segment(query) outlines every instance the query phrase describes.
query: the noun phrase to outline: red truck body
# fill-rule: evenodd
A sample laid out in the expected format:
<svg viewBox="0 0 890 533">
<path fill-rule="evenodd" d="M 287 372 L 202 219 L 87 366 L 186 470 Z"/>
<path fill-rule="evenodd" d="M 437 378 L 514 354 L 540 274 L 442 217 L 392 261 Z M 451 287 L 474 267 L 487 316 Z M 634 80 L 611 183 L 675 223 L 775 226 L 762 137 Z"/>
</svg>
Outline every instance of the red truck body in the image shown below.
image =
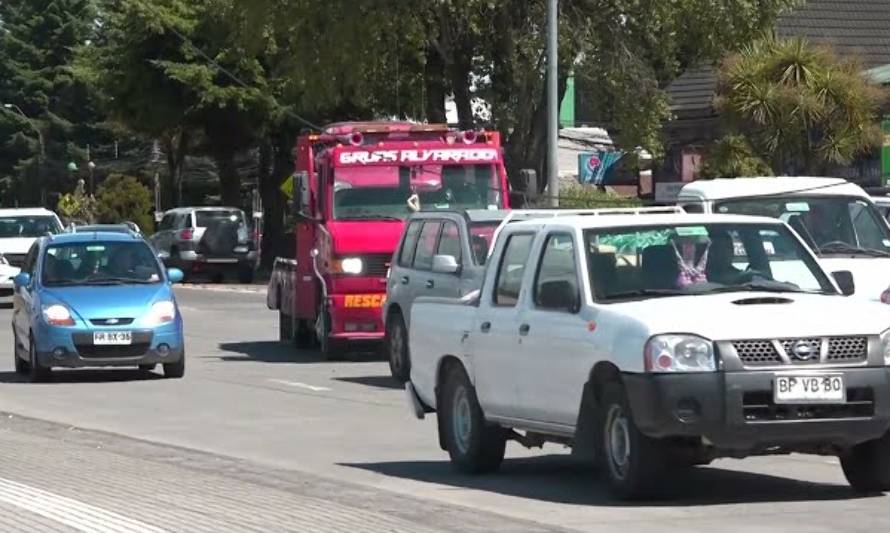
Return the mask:
<svg viewBox="0 0 890 533">
<path fill-rule="evenodd" d="M 286 280 L 278 279 L 276 288 L 270 287 L 270 306 L 280 309 L 283 336 L 291 337 L 304 346 L 316 340 L 327 357 L 353 342 L 384 340 L 385 332 L 381 311 L 385 300 L 388 269 L 407 217 L 414 209 L 509 209 L 509 195 L 500 137 L 497 132 L 459 132 L 442 125 L 420 125 L 400 122 L 334 123 L 319 134 L 301 135 L 295 149 L 295 210 L 298 214 L 295 261 L 290 263 Z"/>
</svg>

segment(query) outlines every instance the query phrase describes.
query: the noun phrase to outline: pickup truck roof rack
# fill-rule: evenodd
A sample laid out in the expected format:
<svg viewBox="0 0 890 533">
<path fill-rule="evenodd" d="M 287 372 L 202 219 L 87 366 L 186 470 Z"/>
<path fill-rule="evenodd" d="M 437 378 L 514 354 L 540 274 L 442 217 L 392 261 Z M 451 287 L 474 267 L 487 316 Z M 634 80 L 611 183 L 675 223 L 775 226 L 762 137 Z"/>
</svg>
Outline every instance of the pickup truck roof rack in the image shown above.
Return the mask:
<svg viewBox="0 0 890 533">
<path fill-rule="evenodd" d="M 489 250 L 490 254 L 501 231 L 511 222 L 531 220 L 538 218 L 545 218 L 565 216 L 587 216 L 620 215 L 667 214 L 686 214 L 685 210 L 678 206 L 663 206 L 659 207 L 640 207 L 585 209 L 558 209 L 536 210 L 512 210 L 499 225 L 493 234 Z"/>
</svg>

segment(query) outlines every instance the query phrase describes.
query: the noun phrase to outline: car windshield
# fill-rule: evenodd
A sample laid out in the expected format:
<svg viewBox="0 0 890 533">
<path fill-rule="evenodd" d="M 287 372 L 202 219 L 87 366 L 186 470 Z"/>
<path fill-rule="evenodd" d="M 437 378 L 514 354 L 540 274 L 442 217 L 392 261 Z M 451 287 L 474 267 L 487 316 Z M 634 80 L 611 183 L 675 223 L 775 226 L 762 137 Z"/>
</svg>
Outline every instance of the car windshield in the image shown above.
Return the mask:
<svg viewBox="0 0 890 533">
<path fill-rule="evenodd" d="M 195 214 L 196 227 L 203 228 L 209 227 L 219 222 L 228 221 L 244 224 L 244 216 L 239 210 L 197 210 Z"/>
<path fill-rule="evenodd" d="M 783 220 L 807 241 L 819 255 L 850 254 L 869 256 L 890 256 L 890 231 L 882 221 L 881 216 L 871 204 L 863 199 L 847 197 L 794 196 L 784 197 L 750 198 L 724 201 L 716 205 L 716 212 L 724 213 L 766 216 Z"/>
<path fill-rule="evenodd" d="M 56 244 L 47 247 L 43 261 L 42 278 L 44 286 L 87 285 L 102 285 L 160 283 L 162 276 L 157 260 L 147 244 L 140 242 L 113 242 L 92 241 L 84 243 Z"/>
<path fill-rule="evenodd" d="M 57 234 L 61 232 L 61 228 L 56 218 L 52 216 L 45 215 L 43 216 L 29 216 L 7 217 L 0 218 L 0 238 L 35 238 L 43 236 L 48 233 L 53 234 Z"/>
<path fill-rule="evenodd" d="M 406 219 L 413 211 L 408 201 L 416 193 L 418 206 L 421 210 L 492 209 L 503 207 L 503 193 L 500 189 L 497 173 L 493 165 L 429 165 L 406 167 L 384 166 L 337 168 L 336 172 L 334 198 L 334 217 L 341 220 L 360 219 Z"/>
<path fill-rule="evenodd" d="M 595 300 L 601 301 L 738 291 L 837 293 L 835 288 L 803 245 L 783 225 L 741 224 L 719 224 L 685 225 L 594 230 L 586 231 L 586 245 Z"/>
</svg>

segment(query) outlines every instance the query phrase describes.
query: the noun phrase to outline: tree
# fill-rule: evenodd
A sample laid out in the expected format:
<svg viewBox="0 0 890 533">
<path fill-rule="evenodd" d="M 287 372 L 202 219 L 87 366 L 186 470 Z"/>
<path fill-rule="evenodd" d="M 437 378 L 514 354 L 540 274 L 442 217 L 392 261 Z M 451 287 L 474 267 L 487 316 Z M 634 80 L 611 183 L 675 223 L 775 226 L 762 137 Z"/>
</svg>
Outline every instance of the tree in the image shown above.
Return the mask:
<svg viewBox="0 0 890 533">
<path fill-rule="evenodd" d="M 747 139 L 740 135 L 727 135 L 715 142 L 709 149 L 699 176 L 706 179 L 766 176 L 773 174 L 769 166 L 761 157 L 756 154 Z"/>
<path fill-rule="evenodd" d="M 768 161 L 775 172 L 793 175 L 823 175 L 832 165 L 846 165 L 879 144 L 878 110 L 884 98 L 883 91 L 866 80 L 858 63 L 850 59 L 840 59 L 827 48 L 814 46 L 801 39 L 781 40 L 768 38 L 752 44 L 727 59 L 720 70 L 718 107 L 723 111 L 731 128 L 743 135 L 758 154 Z"/>
<path fill-rule="evenodd" d="M 92 0 L 4 0 L 0 5 L 0 103 L 18 106 L 29 119 L 23 118 L 15 107 L 0 107 L 0 176 L 6 185 L 5 203 L 16 198 L 23 204 L 38 204 L 48 191 L 70 190 L 74 186 L 65 168 L 69 161 L 83 161 L 85 146 L 101 142 L 105 136 L 101 123 L 103 119 L 96 100 L 85 85 L 73 76 L 71 66 L 74 50 L 93 37 L 95 13 Z"/>
<path fill-rule="evenodd" d="M 151 213 L 153 208 L 153 200 L 151 191 L 134 177 L 115 174 L 105 179 L 99 187 L 96 199 L 96 210 L 99 222 L 104 223 L 119 223 L 123 221 L 131 221 L 136 223 L 144 233 L 151 233 L 154 223 Z"/>
</svg>

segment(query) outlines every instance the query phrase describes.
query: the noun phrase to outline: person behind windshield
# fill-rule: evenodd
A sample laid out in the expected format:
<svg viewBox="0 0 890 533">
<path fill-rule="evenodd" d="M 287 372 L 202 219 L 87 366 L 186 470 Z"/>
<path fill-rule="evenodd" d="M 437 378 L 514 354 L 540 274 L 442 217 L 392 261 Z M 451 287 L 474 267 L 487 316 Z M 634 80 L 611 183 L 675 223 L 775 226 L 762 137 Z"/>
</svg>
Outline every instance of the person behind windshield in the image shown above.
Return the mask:
<svg viewBox="0 0 890 533">
<path fill-rule="evenodd" d="M 711 282 L 729 285 L 736 283 L 744 272 L 733 265 L 733 260 L 735 255 L 732 237 L 726 231 L 715 231 L 710 236 L 711 241 L 707 269 L 707 278 Z"/>
<path fill-rule="evenodd" d="M 133 246 L 122 246 L 116 250 L 109 261 L 110 270 L 111 276 L 136 280 L 147 280 L 152 274 L 153 268 L 150 266 L 153 259 L 142 252 L 146 251 Z"/>
</svg>

